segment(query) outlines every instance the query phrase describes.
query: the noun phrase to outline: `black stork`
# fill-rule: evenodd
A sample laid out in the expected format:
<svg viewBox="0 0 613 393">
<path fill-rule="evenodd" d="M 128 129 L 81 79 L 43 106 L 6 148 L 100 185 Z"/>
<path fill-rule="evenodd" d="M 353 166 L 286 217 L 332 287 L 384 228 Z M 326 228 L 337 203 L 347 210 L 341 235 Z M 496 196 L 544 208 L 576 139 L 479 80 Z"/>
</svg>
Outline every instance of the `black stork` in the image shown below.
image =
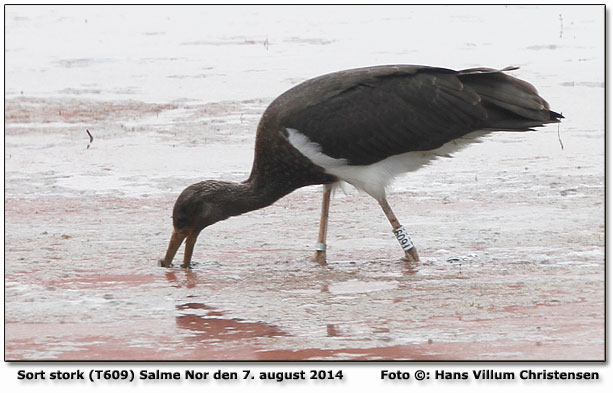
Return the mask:
<svg viewBox="0 0 613 393">
<path fill-rule="evenodd" d="M 196 239 L 203 229 L 221 220 L 268 206 L 289 193 L 304 186 L 323 184 L 324 188 L 320 227 L 314 259 L 325 262 L 327 224 L 331 191 L 334 184 L 344 181 L 367 193 L 377 200 L 391 224 L 394 232 L 409 261 L 418 261 L 419 256 L 407 232 L 395 216 L 386 198 L 386 186 L 399 174 L 417 169 L 437 157 L 446 156 L 487 133 L 494 131 L 526 131 L 545 124 L 559 122 L 563 116 L 550 110 L 548 104 L 531 84 L 504 73 L 517 67 L 508 67 L 504 69 L 474 68 L 458 71 L 442 68 L 411 65 L 386 65 L 340 71 L 310 79 L 288 90 L 273 101 L 264 112 L 257 128 L 253 166 L 249 178 L 241 183 L 208 180 L 191 185 L 180 194 L 173 208 L 173 231 L 166 255 L 160 264 L 168 268 L 184 239 L 186 243 L 182 267 L 189 269 Z"/>
</svg>

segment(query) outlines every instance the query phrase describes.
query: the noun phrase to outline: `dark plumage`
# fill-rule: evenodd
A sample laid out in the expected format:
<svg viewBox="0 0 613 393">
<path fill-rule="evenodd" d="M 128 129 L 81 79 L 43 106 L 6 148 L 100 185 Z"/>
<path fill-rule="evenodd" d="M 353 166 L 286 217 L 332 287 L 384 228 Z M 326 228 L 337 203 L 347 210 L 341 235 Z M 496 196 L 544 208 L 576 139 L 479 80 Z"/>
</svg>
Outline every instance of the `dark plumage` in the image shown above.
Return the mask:
<svg viewBox="0 0 613 393">
<path fill-rule="evenodd" d="M 476 68 L 459 71 L 424 66 L 398 65 L 370 67 L 343 71 L 321 76 L 302 83 L 284 93 L 272 102 L 263 114 L 257 130 L 254 161 L 250 177 L 242 184 L 208 181 L 195 184 L 184 190 L 177 200 L 173 212 L 174 233 L 162 265 L 169 266 L 183 239 L 187 238 L 183 267 L 189 267 L 194 244 L 198 235 L 203 228 L 223 219 L 267 206 L 296 189 L 307 185 L 328 184 L 345 180 L 363 189 L 377 199 L 396 230 L 401 227 L 386 201 L 384 187 L 397 172 L 415 168 L 397 170 L 399 162 L 411 166 L 411 158 L 403 153 L 431 151 L 477 130 L 524 131 L 547 123 L 558 122 L 563 116 L 554 112 L 531 84 L 508 75 L 501 71 L 485 68 Z M 325 257 L 325 232 L 330 188 L 326 185 L 319 244 L 318 258 L 321 262 Z M 381 184 L 371 185 L 374 180 L 371 170 L 379 170 L 384 166 L 383 176 L 388 176 Z M 405 249 L 408 258 L 417 260 L 416 249 Z"/>
</svg>

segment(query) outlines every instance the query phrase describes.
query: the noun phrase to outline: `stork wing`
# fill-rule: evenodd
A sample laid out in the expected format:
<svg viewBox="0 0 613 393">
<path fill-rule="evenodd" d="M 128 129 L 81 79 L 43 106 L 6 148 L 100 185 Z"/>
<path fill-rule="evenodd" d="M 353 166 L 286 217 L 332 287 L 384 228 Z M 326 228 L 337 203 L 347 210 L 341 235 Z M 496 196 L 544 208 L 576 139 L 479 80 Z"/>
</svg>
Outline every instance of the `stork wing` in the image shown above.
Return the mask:
<svg viewBox="0 0 613 393">
<path fill-rule="evenodd" d="M 368 165 L 394 155 L 410 151 L 423 151 L 435 149 L 452 140 L 478 129 L 489 127 L 488 117 L 495 114 L 498 123 L 508 129 L 527 129 L 526 125 L 533 126 L 547 122 L 544 118 L 528 123 L 524 113 L 517 113 L 511 105 L 504 106 L 499 102 L 507 100 L 504 95 L 514 91 L 517 86 L 531 86 L 526 82 L 505 75 L 500 71 L 482 68 L 457 72 L 449 69 L 415 66 L 386 66 L 346 71 L 316 78 L 287 92 L 290 97 L 303 104 L 288 111 L 282 122 L 284 126 L 298 131 L 311 141 L 320 145 L 323 153 L 331 157 L 346 159 L 351 165 Z M 516 106 L 521 106 L 522 97 L 515 97 L 510 101 Z M 529 91 L 531 98 L 540 98 L 533 87 L 533 91 Z M 540 108 L 550 116 L 546 103 Z M 499 90 L 503 93 L 502 98 L 497 96 Z M 463 82 L 462 78 L 467 78 L 468 82 Z"/>
<path fill-rule="evenodd" d="M 334 158 L 343 158 L 353 165 L 367 165 L 394 155 L 410 151 L 421 151 L 435 149 L 447 142 L 477 129 L 487 117 L 487 112 L 481 104 L 481 98 L 474 90 L 465 87 L 454 72 L 450 70 L 426 68 L 412 73 L 396 72 L 376 75 L 366 74 L 354 81 L 351 85 L 324 95 L 324 99 L 296 111 L 283 122 L 285 126 L 296 130 L 321 146 L 323 153 Z"/>
</svg>

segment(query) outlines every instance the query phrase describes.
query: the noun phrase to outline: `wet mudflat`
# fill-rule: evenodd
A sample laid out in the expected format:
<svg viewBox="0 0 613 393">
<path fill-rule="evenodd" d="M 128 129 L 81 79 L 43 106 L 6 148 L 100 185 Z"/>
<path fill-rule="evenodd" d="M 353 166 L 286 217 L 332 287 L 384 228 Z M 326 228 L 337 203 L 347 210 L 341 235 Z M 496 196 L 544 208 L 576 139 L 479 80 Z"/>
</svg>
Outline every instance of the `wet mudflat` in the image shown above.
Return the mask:
<svg viewBox="0 0 613 393">
<path fill-rule="evenodd" d="M 559 360 L 604 358 L 604 147 L 602 49 L 599 13 L 568 8 L 512 8 L 507 20 L 540 20 L 541 35 L 475 38 L 469 32 L 462 44 L 445 43 L 458 57 L 454 62 L 428 51 L 428 42 L 369 46 L 358 60 L 350 33 L 359 34 L 364 24 L 332 32 L 324 29 L 336 21 L 333 15 L 319 25 L 298 24 L 291 16 L 249 11 L 277 22 L 267 33 L 225 30 L 193 36 L 165 29 L 190 15 L 159 15 L 126 34 L 126 47 L 141 48 L 131 56 L 112 52 L 100 36 L 106 11 L 68 14 L 23 7 L 7 14 L 7 102 L 5 108 L 5 350 L 6 360 L 392 360 Z M 398 179 L 390 191 L 390 202 L 420 250 L 420 264 L 405 263 L 385 217 L 374 200 L 350 188 L 333 196 L 330 216 L 328 266 L 310 262 L 317 234 L 321 193 L 320 186 L 298 190 L 270 207 L 218 223 L 201 233 L 191 270 L 157 267 L 171 234 L 171 210 L 177 196 L 185 186 L 207 178 L 240 181 L 248 177 L 257 122 L 269 102 L 289 86 L 323 72 L 360 65 L 397 62 L 438 64 L 453 67 L 519 64 L 523 68 L 513 74 L 535 83 L 544 97 L 568 118 L 563 123 L 528 133 L 500 133 L 421 170 Z M 23 33 L 49 29 L 59 34 L 76 25 L 101 42 L 99 52 L 83 53 L 79 42 L 53 55 L 40 52 L 33 64 L 23 67 L 34 48 Z M 405 29 L 407 19 L 418 23 L 422 18 L 409 6 L 402 11 L 356 13 L 367 26 Z M 442 13 L 448 24 L 490 23 L 486 13 L 459 10 Z M 328 56 L 339 53 L 323 66 L 303 63 L 310 55 Z M 500 43 L 514 43 L 513 52 L 489 53 Z M 161 41 L 168 52 L 161 56 L 153 38 Z M 242 58 L 247 60 L 229 66 L 223 62 Z M 85 130 L 95 136 L 91 144 Z"/>
</svg>

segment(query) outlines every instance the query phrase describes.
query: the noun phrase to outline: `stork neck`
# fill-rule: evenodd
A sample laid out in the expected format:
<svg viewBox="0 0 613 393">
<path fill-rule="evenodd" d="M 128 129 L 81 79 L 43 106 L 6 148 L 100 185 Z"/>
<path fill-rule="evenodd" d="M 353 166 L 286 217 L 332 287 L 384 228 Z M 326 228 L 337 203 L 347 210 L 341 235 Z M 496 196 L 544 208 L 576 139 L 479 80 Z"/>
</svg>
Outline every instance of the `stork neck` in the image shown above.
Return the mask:
<svg viewBox="0 0 613 393">
<path fill-rule="evenodd" d="M 229 216 L 239 215 L 251 211 L 266 207 L 270 205 L 291 191 L 284 192 L 272 184 L 264 185 L 248 180 L 241 183 L 233 183 L 229 190 L 227 212 Z"/>
</svg>

